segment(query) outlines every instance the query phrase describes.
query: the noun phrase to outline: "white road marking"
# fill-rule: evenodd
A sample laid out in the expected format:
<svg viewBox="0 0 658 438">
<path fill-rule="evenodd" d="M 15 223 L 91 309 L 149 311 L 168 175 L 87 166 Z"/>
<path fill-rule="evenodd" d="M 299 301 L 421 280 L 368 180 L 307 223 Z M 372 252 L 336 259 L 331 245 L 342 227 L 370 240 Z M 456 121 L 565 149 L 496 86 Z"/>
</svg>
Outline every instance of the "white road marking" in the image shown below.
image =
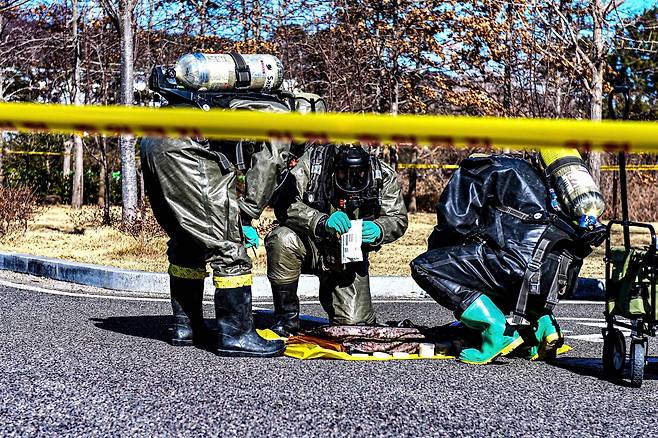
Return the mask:
<svg viewBox="0 0 658 438">
<path fill-rule="evenodd" d="M 565 336 L 566 338 L 571 339 L 581 340 L 584 341 L 598 343 L 602 343 L 603 341 L 602 334 L 598 333 L 598 334 L 594 333 L 596 334 L 580 335 L 573 335 Z"/>
<path fill-rule="evenodd" d="M 586 321 L 599 322 L 603 322 L 606 320 L 603 318 L 590 318 L 570 317 L 556 317 L 557 320 L 566 321 Z"/>
</svg>

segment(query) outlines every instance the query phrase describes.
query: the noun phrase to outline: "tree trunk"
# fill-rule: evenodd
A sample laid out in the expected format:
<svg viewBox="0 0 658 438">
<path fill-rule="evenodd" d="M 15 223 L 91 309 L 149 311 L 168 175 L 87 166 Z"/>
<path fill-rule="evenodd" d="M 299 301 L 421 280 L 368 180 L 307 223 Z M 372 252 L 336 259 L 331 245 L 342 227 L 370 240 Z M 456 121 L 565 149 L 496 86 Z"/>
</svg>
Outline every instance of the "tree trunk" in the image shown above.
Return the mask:
<svg viewBox="0 0 658 438">
<path fill-rule="evenodd" d="M 504 72 L 504 78 L 505 76 L 504 85 L 503 106 L 504 116 L 512 116 L 512 62 L 514 55 L 514 28 L 513 17 L 514 9 L 513 2 L 508 2 L 507 4 L 506 15 L 508 23 L 507 44 L 508 51 L 507 52 L 507 57 Z"/>
<path fill-rule="evenodd" d="M 561 118 L 562 114 L 562 92 L 561 75 L 559 71 L 556 74 L 555 97 L 555 115 L 554 113 L 555 118 Z"/>
<path fill-rule="evenodd" d="M 603 7 L 600 0 L 595 0 L 591 3 L 593 22 L 593 48 L 591 68 L 592 77 L 591 88 L 591 100 L 590 105 L 591 119 L 599 122 L 602 118 L 603 84 L 604 54 L 603 27 L 603 16 L 602 18 Z M 600 153 L 593 152 L 589 154 L 588 164 L 594 181 L 600 188 L 600 170 L 602 158 Z"/>
<path fill-rule="evenodd" d="M 415 214 L 417 211 L 416 190 L 417 182 L 417 170 L 414 166 L 409 171 L 408 203 L 408 212 L 411 214 Z M 414 147 L 412 152 L 412 156 L 411 163 L 416 164 L 418 160 L 418 149 Z"/>
<path fill-rule="evenodd" d="M 4 158 L 5 152 L 4 131 L 0 131 L 0 187 L 4 186 Z M 4 89 L 3 85 L 4 81 L 4 72 L 2 68 L 0 68 L 0 102 L 4 101 Z M 0 32 L 4 25 L 3 18 L 2 14 L 0 14 Z"/>
<path fill-rule="evenodd" d="M 111 176 L 107 146 L 107 137 L 102 136 L 100 146 L 101 144 L 101 154 L 102 158 L 101 169 L 101 185 L 99 188 L 99 203 L 103 208 L 103 218 L 102 225 L 111 225 Z"/>
<path fill-rule="evenodd" d="M 74 159 L 74 169 L 72 183 L 72 193 L 71 204 L 72 208 L 79 208 L 83 205 L 84 185 L 84 162 L 82 138 L 78 135 L 73 135 L 72 139 Z M 74 63 L 72 83 L 72 100 L 74 105 L 83 105 L 82 94 L 80 90 L 81 74 L 81 57 L 78 26 L 79 15 L 78 4 L 78 0 L 73 0 L 72 5 L 72 34 L 74 49 Z M 69 161 L 68 166 L 71 166 Z"/>
<path fill-rule="evenodd" d="M 3 133 L 3 132 L 0 131 L 0 187 L 4 186 L 4 165 L 5 145 Z"/>
<path fill-rule="evenodd" d="M 72 184 L 72 193 L 71 204 L 72 208 L 80 208 L 83 203 L 84 177 L 84 168 L 83 145 L 82 138 L 77 135 L 72 136 L 74 159 L 74 168 Z"/>
<path fill-rule="evenodd" d="M 120 37 L 121 51 L 120 58 L 121 67 L 120 104 L 132 106 L 134 96 L 133 83 L 134 69 L 134 55 L 132 19 L 134 5 L 131 0 L 121 0 L 120 17 Z M 137 195 L 135 153 L 135 141 L 131 135 L 121 135 L 119 141 L 121 161 L 122 203 L 122 220 L 124 224 L 132 224 L 135 220 L 137 209 Z"/>
<path fill-rule="evenodd" d="M 63 149 L 64 147 L 63 160 L 63 167 L 62 169 L 64 178 L 67 179 L 70 177 L 71 171 L 71 155 L 73 147 L 72 139 L 64 140 Z"/>
<path fill-rule="evenodd" d="M 106 179 L 105 181 L 107 171 L 105 157 L 102 151 L 101 153 L 101 160 L 99 172 L 99 183 L 97 200 L 96 204 L 101 207 L 105 205 L 105 199 L 107 196 L 107 190 Z"/>
</svg>

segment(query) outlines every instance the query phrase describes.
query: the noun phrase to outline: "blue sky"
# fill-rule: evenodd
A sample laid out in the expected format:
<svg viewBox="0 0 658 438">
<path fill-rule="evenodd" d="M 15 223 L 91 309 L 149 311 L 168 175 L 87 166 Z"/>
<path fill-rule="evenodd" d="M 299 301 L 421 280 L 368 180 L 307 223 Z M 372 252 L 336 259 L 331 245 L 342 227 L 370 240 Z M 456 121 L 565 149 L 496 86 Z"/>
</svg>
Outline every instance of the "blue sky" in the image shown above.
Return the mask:
<svg viewBox="0 0 658 438">
<path fill-rule="evenodd" d="M 634 13 L 640 13 L 647 9 L 657 5 L 658 1 L 654 0 L 627 0 L 625 4 L 625 9 L 626 9 Z"/>
</svg>

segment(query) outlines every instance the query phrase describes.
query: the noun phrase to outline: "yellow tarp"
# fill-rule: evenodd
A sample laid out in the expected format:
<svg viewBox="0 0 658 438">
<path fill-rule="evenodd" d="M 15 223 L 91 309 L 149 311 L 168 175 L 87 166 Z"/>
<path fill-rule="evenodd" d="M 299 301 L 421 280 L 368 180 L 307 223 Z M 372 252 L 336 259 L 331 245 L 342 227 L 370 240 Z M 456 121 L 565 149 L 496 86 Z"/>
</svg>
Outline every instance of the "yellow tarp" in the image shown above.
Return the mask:
<svg viewBox="0 0 658 438">
<path fill-rule="evenodd" d="M 324 348 L 316 344 L 310 343 L 301 343 L 297 344 L 287 345 L 284 355 L 290 357 L 303 360 L 310 359 L 331 359 L 361 361 L 375 361 L 398 360 L 432 360 L 455 359 L 455 356 L 441 355 L 436 355 L 432 357 L 421 357 L 417 354 L 411 354 L 407 357 L 401 358 L 396 358 L 392 357 L 382 358 L 371 356 L 364 357 L 354 356 L 347 353 Z M 268 329 L 257 330 L 260 336 L 268 340 L 283 339 L 275 333 Z M 566 345 L 558 348 L 558 355 L 566 353 L 572 348 Z"/>
<path fill-rule="evenodd" d="M 343 360 L 366 361 L 406 360 L 417 359 L 435 360 L 440 359 L 454 359 L 454 356 L 441 355 L 437 355 L 427 358 L 422 358 L 417 354 L 412 354 L 407 357 L 401 358 L 397 358 L 389 357 L 385 358 L 375 357 L 371 355 L 367 357 L 354 356 L 345 352 L 341 352 L 322 347 L 316 344 L 310 343 L 292 344 L 287 346 L 284 355 L 290 357 L 303 360 L 308 359 L 336 359 Z M 283 339 L 269 329 L 257 330 L 261 337 L 270 340 Z"/>
</svg>

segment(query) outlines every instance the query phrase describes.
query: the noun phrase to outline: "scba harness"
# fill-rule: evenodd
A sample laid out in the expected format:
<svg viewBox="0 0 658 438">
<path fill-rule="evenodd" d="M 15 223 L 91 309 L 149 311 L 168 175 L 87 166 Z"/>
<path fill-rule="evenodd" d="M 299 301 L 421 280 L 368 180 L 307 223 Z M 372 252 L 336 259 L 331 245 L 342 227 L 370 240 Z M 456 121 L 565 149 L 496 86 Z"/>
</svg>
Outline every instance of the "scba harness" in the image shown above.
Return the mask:
<svg viewBox="0 0 658 438">
<path fill-rule="evenodd" d="M 513 325 L 526 326 L 531 324 L 528 317 L 528 303 L 534 297 L 546 310 L 551 311 L 557 304 L 560 298 L 574 289 L 583 258 L 591 252 L 591 245 L 599 245 L 605 229 L 601 226 L 594 226 L 585 229 L 571 223 L 561 207 L 551 186 L 547 175 L 537 159 L 536 155 L 520 156 L 505 154 L 472 157 L 467 165 L 473 167 L 472 172 L 477 174 L 494 163 L 497 158 L 510 158 L 526 161 L 533 167 L 546 190 L 546 207 L 537 206 L 537 211 L 524 212 L 492 200 L 490 206 L 493 210 L 497 238 L 492 242 L 490 237 L 477 232 L 471 237 L 497 247 L 504 247 L 505 243 L 500 234 L 503 215 L 508 215 L 530 226 L 537 225 L 545 227 L 534 246 L 531 256 L 524 271 L 512 319 Z"/>
<path fill-rule="evenodd" d="M 540 297 L 544 296 L 544 309 L 551 311 L 557 305 L 559 299 L 574 288 L 578 273 L 582 263 L 582 257 L 578 255 L 571 249 L 576 244 L 581 243 L 579 238 L 567 223 L 552 213 L 539 213 L 531 215 L 509 207 L 500 205 L 495 207 L 498 213 L 511 215 L 525 223 L 542 224 L 546 226 L 537 243 L 524 273 L 512 320 L 513 325 L 525 326 L 531 324 L 527 316 L 527 307 L 530 296 Z"/>
<path fill-rule="evenodd" d="M 381 195 L 383 184 L 383 176 L 382 165 L 378 158 L 369 153 L 369 182 L 366 188 L 357 194 L 342 193 L 333 186 L 332 175 L 335 170 L 333 166 L 333 158 L 336 152 L 336 146 L 331 144 L 325 145 L 315 145 L 312 149 L 310 155 L 310 175 L 307 188 L 303 195 L 303 202 L 319 211 L 328 212 L 334 207 L 345 211 L 352 216 L 358 209 L 360 217 L 378 217 L 382 202 Z"/>
<path fill-rule="evenodd" d="M 172 106 L 189 105 L 197 107 L 205 111 L 215 108 L 242 110 L 255 110 L 286 113 L 293 110 L 296 105 L 295 95 L 282 90 L 273 90 L 267 93 L 259 91 L 251 91 L 244 88 L 250 81 L 250 74 L 245 62 L 241 55 L 236 53 L 230 53 L 236 64 L 237 89 L 225 91 L 190 90 L 178 84 L 174 70 L 165 66 L 157 66 L 153 68 L 149 80 L 149 88 L 166 99 L 167 103 Z M 198 138 L 196 142 L 206 145 L 215 154 L 223 172 L 232 172 L 232 164 L 240 171 L 247 170 L 251 161 L 251 157 L 258 149 L 256 142 L 247 140 L 231 141 L 210 141 Z"/>
</svg>

